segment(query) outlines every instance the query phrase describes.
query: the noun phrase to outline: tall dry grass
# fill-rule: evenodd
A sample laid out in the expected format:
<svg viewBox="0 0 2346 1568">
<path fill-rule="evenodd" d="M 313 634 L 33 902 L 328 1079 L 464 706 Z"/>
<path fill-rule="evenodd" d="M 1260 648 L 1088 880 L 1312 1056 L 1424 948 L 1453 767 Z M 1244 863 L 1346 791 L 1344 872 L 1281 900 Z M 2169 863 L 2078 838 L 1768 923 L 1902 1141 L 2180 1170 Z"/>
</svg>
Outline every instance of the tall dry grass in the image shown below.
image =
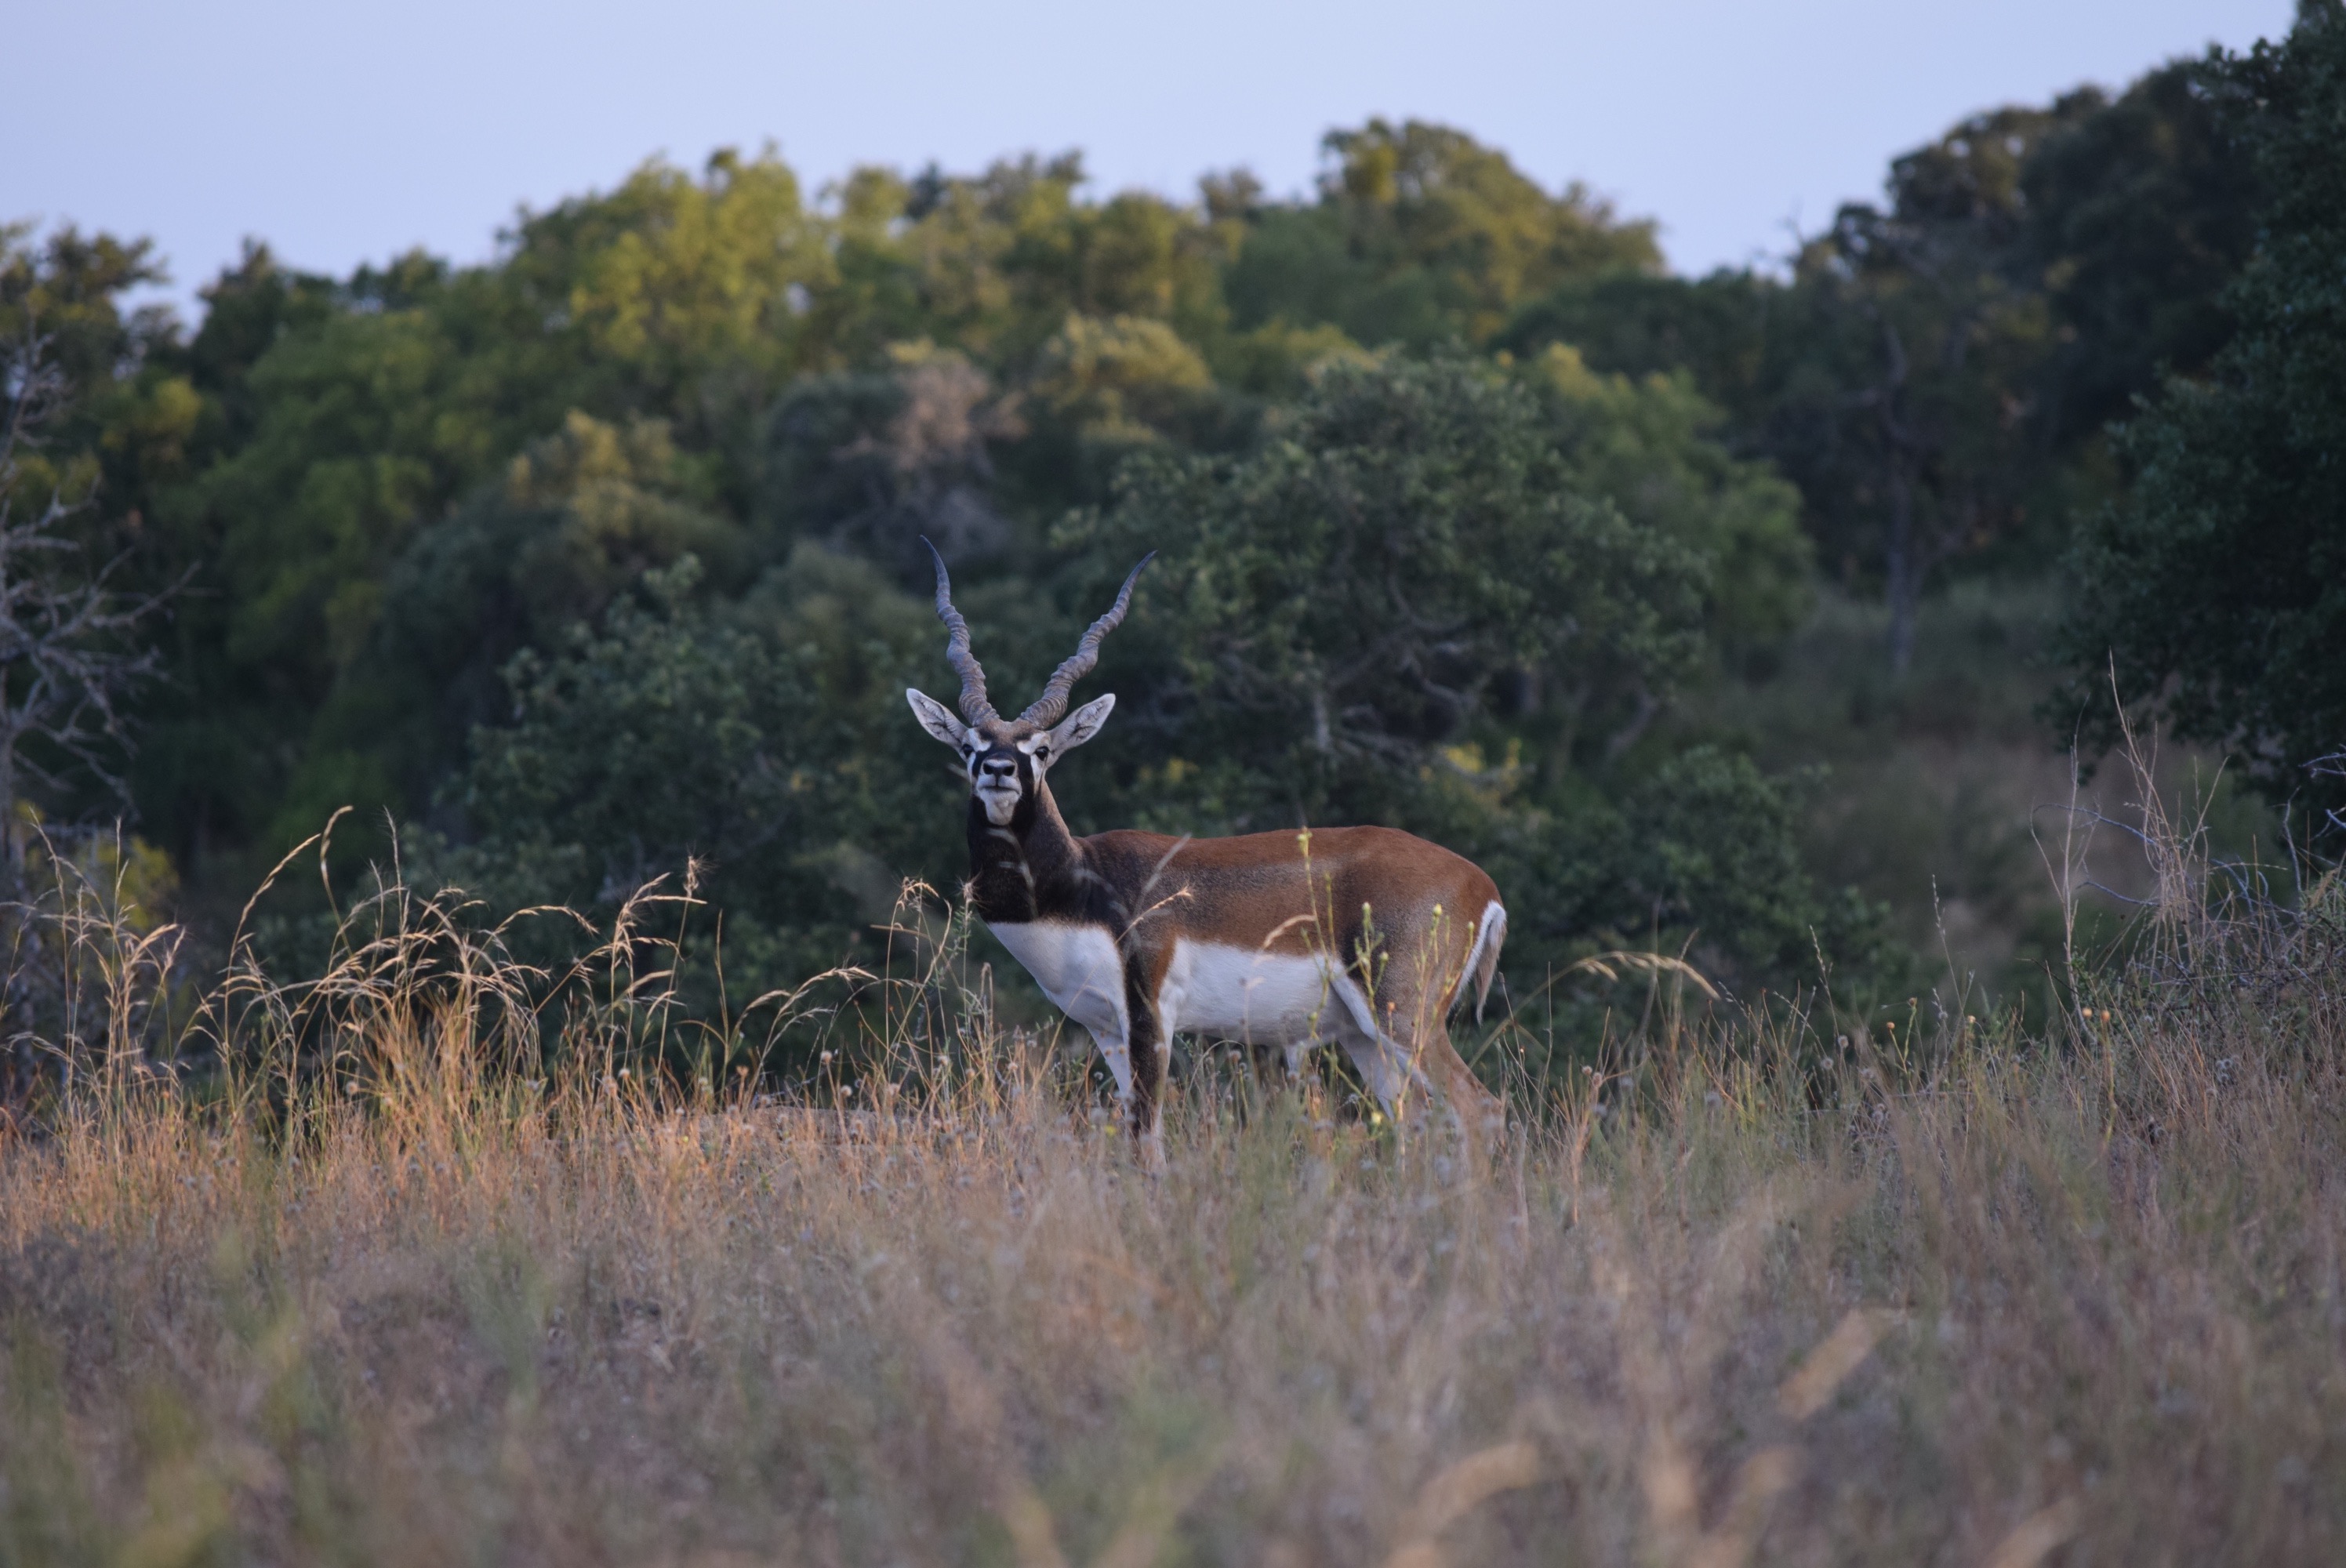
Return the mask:
<svg viewBox="0 0 2346 1568">
<path fill-rule="evenodd" d="M 1662 1018 L 1606 1074 L 1516 1089 L 1514 1135 L 1475 1159 L 1431 1125 L 1405 1137 L 1341 1114 L 1320 1085 L 1266 1092 L 1236 1073 L 1198 1072 L 1170 1111 L 1164 1174 L 1143 1175 L 1079 1073 L 991 1015 L 984 984 L 947 939 L 858 1013 L 780 998 L 711 1048 L 703 1083 L 619 1075 L 667 1019 L 637 939 L 606 944 L 606 983 L 546 1013 L 546 984 L 445 906 L 387 887 L 352 913 L 332 973 L 296 988 L 243 966 L 199 1009 L 223 1066 L 191 1082 L 156 1070 L 128 1030 L 76 1076 L 40 1135 L 0 1150 L 0 1562 L 1340 1563 L 2331 1562 L 2346 1541 L 2345 895 L 2320 881 L 2290 908 L 2212 898 L 2186 832 L 2168 831 L 2179 878 L 2123 966 L 2081 974 L 2074 1016 L 2043 1037 L 1965 1020 L 1840 1038 L 1830 1017 Z M 726 1067 L 784 1020 L 830 1032 L 831 1074 L 761 1103 Z"/>
</svg>

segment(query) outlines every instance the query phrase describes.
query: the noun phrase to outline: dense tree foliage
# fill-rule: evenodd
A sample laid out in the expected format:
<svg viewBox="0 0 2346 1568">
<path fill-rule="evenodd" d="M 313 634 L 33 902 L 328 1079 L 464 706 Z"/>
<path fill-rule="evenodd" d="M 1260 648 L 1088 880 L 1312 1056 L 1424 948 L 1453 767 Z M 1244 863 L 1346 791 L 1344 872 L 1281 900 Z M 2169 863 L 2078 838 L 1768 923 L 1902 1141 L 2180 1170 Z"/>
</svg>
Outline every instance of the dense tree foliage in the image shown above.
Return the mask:
<svg viewBox="0 0 2346 1568">
<path fill-rule="evenodd" d="M 576 622 L 544 652 L 525 648 L 507 665 L 513 721 L 478 729 L 470 762 L 443 793 L 464 829 L 460 845 L 427 833 L 416 840 L 425 873 L 453 879 L 507 909 L 548 901 L 607 909 L 656 878 L 681 887 L 690 861 L 693 888 L 726 911 L 727 967 L 747 983 L 788 981 L 836 962 L 852 927 L 886 918 L 905 871 L 944 875 L 960 850 L 959 814 L 942 808 L 933 748 L 898 718 L 903 687 L 926 672 L 934 644 L 930 620 L 866 565 L 809 545 L 740 603 L 716 606 L 696 597 L 704 568 L 688 554 L 612 601 L 596 630 Z"/>
<path fill-rule="evenodd" d="M 2220 127 L 2208 64 L 2183 61 L 2151 73 L 2116 99 L 2085 87 L 2043 108 L 2014 107 L 1977 115 L 1892 163 L 1882 203 L 1850 204 L 1795 253 L 1788 280 L 1736 272 L 1691 280 L 1617 273 L 1566 284 L 1522 308 L 1498 341 L 1519 354 L 1556 341 L 1576 344 L 1596 368 L 1637 373 L 1683 367 L 1729 417 L 1729 443 L 1742 453 L 1770 458 L 1799 488 L 1821 561 L 1849 585 L 1878 585 L 1891 608 L 1888 658 L 1902 672 L 1912 656 L 1915 608 L 1938 572 L 1954 563 L 2043 563 L 2063 547 L 2068 517 L 2113 494 L 2103 425 L 2166 372 L 2198 373 L 2230 330 L 2221 293 L 2249 251 L 2254 174 L 2243 147 Z"/>
<path fill-rule="evenodd" d="M 1423 349 L 1455 338 L 1489 340 L 1521 303 L 1569 280 L 1602 277 L 1618 270 L 1659 272 L 1661 260 L 1650 222 L 1620 222 L 1608 206 L 1577 183 L 1553 198 L 1514 168 L 1502 155 L 1450 128 L 1412 121 L 1399 127 L 1375 119 L 1358 130 L 1331 132 L 1324 144 L 1333 162 L 1314 204 L 1264 204 L 1252 182 L 1242 176 L 1208 185 L 1209 209 L 1242 219 L 1241 244 L 1225 284 L 1232 315 L 1241 328 L 1324 322 L 1365 343 L 1398 342 Z"/>
<path fill-rule="evenodd" d="M 1127 821 L 1201 833 L 1337 820 L 1399 823 L 1476 854 L 1509 889 L 1519 978 L 1605 944 L 1682 942 L 1739 987 L 1895 975 L 1876 911 L 1813 877 L 1800 850 L 1803 779 L 1770 778 L 1680 699 L 1771 664 L 1808 615 L 1820 571 L 1890 606 L 1887 664 L 1903 669 L 1920 603 L 1953 573 L 2045 568 L 2076 514 L 2126 496 L 2087 535 L 2078 635 L 2189 728 L 2293 763 L 2320 741 L 2334 651 L 2322 519 L 2333 517 L 2337 320 L 2333 5 L 2314 5 L 2290 45 L 1975 116 L 1892 163 L 1881 201 L 1847 206 L 1773 271 L 1668 276 L 1653 233 L 1576 185 L 1551 192 L 1457 129 L 1380 120 L 1330 134 L 1317 188 L 1280 199 L 1239 170 L 1205 178 L 1194 200 L 1090 193 L 1077 156 L 1009 159 L 973 175 L 866 168 L 811 195 L 774 154 L 641 168 L 614 188 L 521 216 L 492 262 L 462 268 L 417 253 L 336 280 L 292 271 L 259 244 L 207 286 L 195 331 L 123 301 L 158 270 L 148 248 L 100 236 L 0 231 L 0 330 L 37 319 L 70 370 L 74 398 L 11 483 L 74 495 L 87 545 L 130 553 L 125 592 L 193 579 L 163 629 L 132 779 L 138 827 L 186 871 L 194 901 L 237 893 L 338 807 L 402 825 L 410 871 L 460 881 L 502 909 L 551 900 L 602 907 L 684 867 L 726 920 L 729 972 L 753 988 L 853 954 L 906 874 L 948 884 L 959 873 L 957 778 L 903 717 L 896 692 L 939 671 L 920 539 L 943 547 L 998 689 L 1040 681 L 1141 551 L 1161 552 L 1098 678 L 1122 698 L 1114 725 L 1058 781 L 1079 830 Z M 2105 423 L 2166 383 L 2114 463 Z M 106 803 L 66 780 L 33 803 L 69 816 Z M 343 868 L 390 847 L 344 829 Z"/>
<path fill-rule="evenodd" d="M 1158 753 L 1177 740 L 1213 773 L 1223 758 L 1251 776 L 1228 809 L 1263 822 L 1385 817 L 1396 811 L 1431 759 L 1495 707 L 1537 721 L 1559 768 L 1615 738 L 1699 664 L 1702 602 L 1718 552 L 1627 519 L 1607 495 L 1578 483 L 1557 433 L 1534 397 L 1473 364 L 1448 359 L 1426 367 L 1334 368 L 1277 433 L 1236 459 L 1148 455 L 1127 466 L 1115 506 L 1063 532 L 1065 542 L 1111 561 L 1155 548 L 1167 556 L 1149 599 L 1177 628 L 1178 674 L 1143 711 L 1164 732 L 1141 743 Z"/>
<path fill-rule="evenodd" d="M 2135 475 L 2127 499 L 2101 512 L 2081 531 L 2073 561 L 2079 590 L 2066 639 L 2080 690 L 2104 731 L 2116 721 L 2106 702 L 2110 684 L 2186 735 L 2233 748 L 2264 788 L 2283 799 L 2302 790 L 2325 810 L 2346 805 L 2340 766 L 2307 767 L 2346 749 L 2346 10 L 2331 0 L 2306 6 L 2291 38 L 2208 71 L 2206 80 L 2229 135 L 2249 152 L 2259 181 L 2255 249 L 2223 297 L 2239 327 L 2199 378 L 2173 377 L 2124 432 L 2119 449 Z"/>
</svg>

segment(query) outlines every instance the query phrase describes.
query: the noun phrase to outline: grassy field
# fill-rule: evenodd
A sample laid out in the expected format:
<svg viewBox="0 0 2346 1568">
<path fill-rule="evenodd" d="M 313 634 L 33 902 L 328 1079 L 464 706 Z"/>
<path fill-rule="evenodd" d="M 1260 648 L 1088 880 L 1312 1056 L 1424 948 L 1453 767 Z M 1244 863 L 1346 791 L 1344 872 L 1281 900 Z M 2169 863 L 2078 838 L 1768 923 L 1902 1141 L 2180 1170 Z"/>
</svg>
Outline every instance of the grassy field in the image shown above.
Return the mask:
<svg viewBox="0 0 2346 1568">
<path fill-rule="evenodd" d="M 1166 1172 L 1144 1176 L 1065 1052 L 990 1021 L 982 983 L 943 965 L 876 991 L 879 1012 L 802 1015 L 835 1040 L 826 1077 L 762 1099 L 713 1052 L 700 1084 L 620 1072 L 660 1026 L 654 974 L 619 982 L 563 1016 L 550 1069 L 512 1027 L 525 976 L 393 890 L 328 981 L 303 989 L 240 972 L 198 1018 L 244 1066 L 174 1077 L 138 1049 L 138 966 L 119 927 L 74 930 L 99 981 L 70 1095 L 0 1152 L 0 1563 L 1910 1563 L 1967 1564 L 2335 1562 L 2346 1536 L 2346 891 L 2322 883 L 2286 910 L 2209 899 L 2203 869 L 2171 840 L 2164 891 L 2123 958 L 2081 968 L 2068 1018 L 2047 1034 L 1923 1009 L 1896 1028 L 1852 1033 L 1829 1013 L 1703 1016 L 1671 1003 L 1569 1083 L 1515 1084 L 1510 1139 L 1470 1154 L 1432 1117 L 1398 1135 L 1352 1112 L 1334 1081 L 1266 1090 L 1220 1065 L 1192 1073 L 1170 1119 Z"/>
</svg>

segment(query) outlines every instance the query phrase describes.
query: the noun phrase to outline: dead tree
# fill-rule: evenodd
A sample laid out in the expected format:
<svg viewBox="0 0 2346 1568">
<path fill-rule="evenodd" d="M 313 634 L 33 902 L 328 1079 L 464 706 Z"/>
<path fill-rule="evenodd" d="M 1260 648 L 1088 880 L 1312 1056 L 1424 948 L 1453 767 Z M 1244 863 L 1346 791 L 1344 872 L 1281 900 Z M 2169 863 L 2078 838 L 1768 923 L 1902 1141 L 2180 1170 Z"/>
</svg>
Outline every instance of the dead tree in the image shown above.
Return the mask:
<svg viewBox="0 0 2346 1568">
<path fill-rule="evenodd" d="M 59 791 L 70 787 L 65 774 L 77 766 L 117 804 L 128 805 L 128 789 L 122 769 L 131 748 L 121 701 L 154 675 L 158 655 L 137 640 L 139 624 L 160 611 L 173 593 L 123 593 L 112 585 L 130 554 L 117 553 L 93 572 L 73 572 L 82 548 L 62 530 L 92 504 L 88 495 L 71 499 L 55 485 L 36 510 L 24 508 L 22 458 L 39 444 L 43 427 L 57 413 L 68 391 L 51 357 L 49 341 L 30 329 L 0 358 L 0 386 L 7 393 L 5 423 L 0 425 L 0 810 L 6 811 L 6 872 L 11 884 L 22 877 L 26 840 L 16 802 L 28 780 Z"/>
<path fill-rule="evenodd" d="M 26 463 L 69 394 L 46 341 L 29 326 L 0 351 L 0 1133 L 17 1121 L 49 1064 L 72 1072 L 84 944 L 67 929 L 69 870 L 55 853 L 60 839 L 87 837 L 71 829 L 45 828 L 19 802 L 27 783 L 61 797 L 93 782 L 117 810 L 129 803 L 124 767 L 131 752 L 123 699 L 154 675 L 158 655 L 139 639 L 140 624 L 161 610 L 178 585 L 158 593 L 124 592 L 113 585 L 129 554 L 117 553 L 93 572 L 76 570 L 84 551 L 66 530 L 93 502 L 52 483 L 45 498 Z M 54 887 L 27 862 L 36 841 L 47 845 Z"/>
</svg>

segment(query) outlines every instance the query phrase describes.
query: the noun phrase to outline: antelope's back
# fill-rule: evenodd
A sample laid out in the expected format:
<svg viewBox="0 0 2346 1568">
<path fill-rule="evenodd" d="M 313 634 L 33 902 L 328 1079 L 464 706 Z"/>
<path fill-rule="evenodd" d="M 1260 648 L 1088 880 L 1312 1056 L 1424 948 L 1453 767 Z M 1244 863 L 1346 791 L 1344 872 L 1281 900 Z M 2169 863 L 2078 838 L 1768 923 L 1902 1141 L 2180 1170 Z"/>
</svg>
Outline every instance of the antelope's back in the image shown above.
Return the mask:
<svg viewBox="0 0 2346 1568">
<path fill-rule="evenodd" d="M 1417 947 L 1450 953 L 1470 947 L 1487 907 L 1500 901 L 1496 885 L 1474 862 L 1430 841 L 1393 829 L 1370 826 L 1266 832 L 1227 838 L 1186 840 L 1132 830 L 1104 832 L 1083 841 L 1101 875 L 1126 891 L 1137 933 L 1163 941 L 1181 936 L 1299 953 L 1324 948 L 1332 935 L 1337 950 L 1348 953 L 1370 932 L 1396 948 Z"/>
</svg>

